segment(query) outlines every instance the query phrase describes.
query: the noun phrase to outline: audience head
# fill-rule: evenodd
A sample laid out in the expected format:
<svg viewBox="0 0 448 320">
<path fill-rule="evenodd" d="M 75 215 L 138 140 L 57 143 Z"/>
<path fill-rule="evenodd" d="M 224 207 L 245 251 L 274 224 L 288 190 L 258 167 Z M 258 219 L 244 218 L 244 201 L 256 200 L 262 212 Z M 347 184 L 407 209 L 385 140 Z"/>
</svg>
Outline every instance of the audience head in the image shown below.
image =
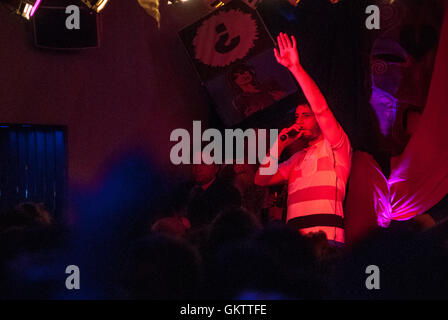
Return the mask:
<svg viewBox="0 0 448 320">
<path fill-rule="evenodd" d="M 208 242 L 208 246 L 213 250 L 218 250 L 226 245 L 238 243 L 242 242 L 248 239 L 257 232 L 261 230 L 261 224 L 254 215 L 242 208 L 236 207 L 230 207 L 219 213 L 212 223 L 210 229 L 210 234 Z"/>
<path fill-rule="evenodd" d="M 201 281 L 200 274 L 200 260 L 196 251 L 188 244 L 184 240 L 176 239 L 162 235 L 154 235 L 137 241 L 130 249 L 127 264 L 127 266 L 124 271 L 126 290 L 130 299 L 194 299 L 198 295 Z"/>
<path fill-rule="evenodd" d="M 204 154 L 198 152 L 194 154 L 194 159 L 198 159 L 201 163 L 197 164 L 192 164 L 191 169 L 194 182 L 199 185 L 202 186 L 206 185 L 212 182 L 216 178 L 219 171 L 219 165 L 212 163 L 211 159 L 204 159 Z M 204 161 L 211 163 L 211 164 L 204 163 Z"/>
<path fill-rule="evenodd" d="M 256 172 L 256 165 L 249 164 L 246 162 L 242 164 L 234 164 L 233 166 L 234 180 L 242 184 L 249 185 L 254 185 L 254 179 Z"/>
<path fill-rule="evenodd" d="M 18 205 L 11 211 L 3 215 L 2 220 L 0 224 L 0 230 L 6 230 L 10 228 L 21 228 L 39 226 L 49 226 L 52 221 L 50 213 L 46 209 L 43 203 L 37 203 L 28 202 L 24 203 L 21 203 Z"/>
<path fill-rule="evenodd" d="M 174 237 L 184 237 L 189 229 L 192 227 L 188 219 L 184 217 L 166 217 L 157 220 L 151 227 L 151 231 L 154 233 L 163 234 Z"/>
</svg>

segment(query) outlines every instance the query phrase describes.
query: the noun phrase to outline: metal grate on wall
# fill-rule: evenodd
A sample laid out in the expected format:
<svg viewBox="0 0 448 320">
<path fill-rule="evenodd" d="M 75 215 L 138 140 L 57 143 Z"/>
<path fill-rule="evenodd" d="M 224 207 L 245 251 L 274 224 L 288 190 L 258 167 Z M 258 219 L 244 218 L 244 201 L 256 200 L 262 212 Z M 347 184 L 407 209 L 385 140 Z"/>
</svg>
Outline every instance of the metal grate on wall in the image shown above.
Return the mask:
<svg viewBox="0 0 448 320">
<path fill-rule="evenodd" d="M 66 127 L 62 126 L 22 125 L 0 124 L 0 213 L 8 211 L 21 202 L 29 202 L 44 203 L 56 221 L 61 221 L 65 205 L 66 194 L 67 172 Z"/>
</svg>

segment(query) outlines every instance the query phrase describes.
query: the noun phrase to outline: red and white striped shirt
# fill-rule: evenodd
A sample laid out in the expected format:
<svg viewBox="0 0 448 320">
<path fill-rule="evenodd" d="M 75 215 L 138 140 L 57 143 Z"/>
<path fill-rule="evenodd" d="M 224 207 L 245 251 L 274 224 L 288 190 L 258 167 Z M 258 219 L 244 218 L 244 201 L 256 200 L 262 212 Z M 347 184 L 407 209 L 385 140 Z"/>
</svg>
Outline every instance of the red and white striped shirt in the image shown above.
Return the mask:
<svg viewBox="0 0 448 320">
<path fill-rule="evenodd" d="M 288 199 L 287 222 L 298 228 L 302 234 L 321 230 L 325 232 L 329 240 L 344 242 L 343 215 L 343 201 L 345 197 L 345 191 L 351 165 L 351 157 L 352 151 L 348 137 L 340 126 L 341 132 L 341 138 L 337 144 L 333 146 L 325 139 L 295 154 L 289 159 L 279 165 L 279 172 L 288 184 Z"/>
</svg>

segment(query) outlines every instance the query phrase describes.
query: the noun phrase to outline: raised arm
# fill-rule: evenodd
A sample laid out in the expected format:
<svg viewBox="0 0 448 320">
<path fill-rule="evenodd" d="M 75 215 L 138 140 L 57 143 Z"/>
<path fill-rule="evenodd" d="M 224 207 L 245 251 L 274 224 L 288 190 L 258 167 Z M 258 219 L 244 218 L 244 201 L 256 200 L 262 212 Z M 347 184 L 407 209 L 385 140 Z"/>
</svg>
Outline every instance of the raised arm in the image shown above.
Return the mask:
<svg viewBox="0 0 448 320">
<path fill-rule="evenodd" d="M 304 69 L 300 63 L 297 47 L 296 40 L 294 36 L 291 37 L 292 43 L 287 34 L 280 33 L 277 39 L 279 50 L 274 49 L 274 52 L 277 62 L 288 68 L 299 84 L 313 112 L 325 139 L 329 141 L 331 145 L 335 145 L 340 141 L 342 132 L 340 125 L 329 108 L 325 99 L 317 85 Z"/>
</svg>

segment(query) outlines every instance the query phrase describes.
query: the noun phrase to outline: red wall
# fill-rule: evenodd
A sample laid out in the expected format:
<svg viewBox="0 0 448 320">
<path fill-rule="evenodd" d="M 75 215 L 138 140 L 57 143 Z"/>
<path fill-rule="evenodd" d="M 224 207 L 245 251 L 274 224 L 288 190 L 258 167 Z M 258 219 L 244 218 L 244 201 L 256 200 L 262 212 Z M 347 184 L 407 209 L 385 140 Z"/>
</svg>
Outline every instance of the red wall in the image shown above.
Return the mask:
<svg viewBox="0 0 448 320">
<path fill-rule="evenodd" d="M 185 174 L 185 168 L 175 167 L 169 162 L 169 152 L 172 144 L 169 139 L 172 130 L 179 127 L 191 128 L 193 120 L 202 120 L 206 122 L 210 115 L 209 107 L 193 68 L 176 33 L 179 29 L 197 19 L 204 12 L 197 8 L 179 8 L 161 7 L 162 25 L 159 31 L 153 19 L 139 6 L 136 0 L 116 0 L 110 2 L 100 16 L 101 48 L 71 52 L 61 52 L 34 48 L 32 24 L 0 7 L 0 122 L 66 125 L 68 129 L 68 161 L 69 191 L 76 187 L 89 189 L 101 185 L 102 176 L 110 163 L 130 150 L 139 149 L 147 153 L 156 169 L 170 181 L 174 181 Z M 69 209 L 73 207 L 69 200 Z"/>
</svg>

